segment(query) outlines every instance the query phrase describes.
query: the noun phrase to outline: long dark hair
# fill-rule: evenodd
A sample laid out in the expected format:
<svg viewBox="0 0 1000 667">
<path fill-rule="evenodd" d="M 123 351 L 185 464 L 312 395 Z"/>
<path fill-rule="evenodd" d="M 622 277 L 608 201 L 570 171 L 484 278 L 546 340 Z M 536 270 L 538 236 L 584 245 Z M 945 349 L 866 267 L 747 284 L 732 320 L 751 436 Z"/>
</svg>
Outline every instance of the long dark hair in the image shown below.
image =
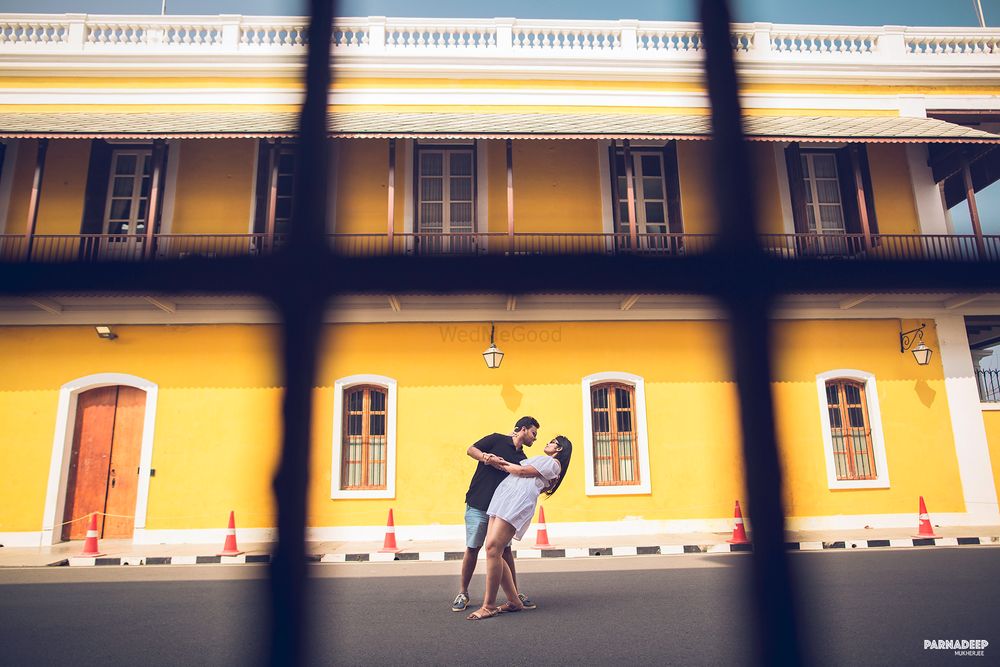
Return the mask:
<svg viewBox="0 0 1000 667">
<path fill-rule="evenodd" d="M 559 487 L 567 472 L 571 458 L 572 452 L 572 443 L 565 436 L 559 435 L 554 438 L 558 445 L 561 449 L 553 457 L 560 463 L 561 469 L 560 475 L 552 486 L 545 492 L 547 496 L 552 496 Z"/>
</svg>

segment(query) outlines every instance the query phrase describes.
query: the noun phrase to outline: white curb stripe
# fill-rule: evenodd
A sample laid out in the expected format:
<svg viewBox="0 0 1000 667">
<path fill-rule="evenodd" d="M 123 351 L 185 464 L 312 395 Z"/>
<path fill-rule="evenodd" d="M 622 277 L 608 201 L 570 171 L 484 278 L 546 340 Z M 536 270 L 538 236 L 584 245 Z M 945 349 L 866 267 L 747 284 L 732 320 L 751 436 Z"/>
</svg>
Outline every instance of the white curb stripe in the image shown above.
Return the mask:
<svg viewBox="0 0 1000 667">
<path fill-rule="evenodd" d="M 799 551 L 806 551 L 823 550 L 823 543 L 820 541 L 808 541 L 804 542 L 799 542 Z"/>
<path fill-rule="evenodd" d="M 246 554 L 231 556 L 220 556 L 220 564 L 229 564 L 246 563 Z"/>
<path fill-rule="evenodd" d="M 890 547 L 912 547 L 913 545 L 912 539 L 889 539 Z"/>
<path fill-rule="evenodd" d="M 524 549 L 522 550 L 518 550 L 514 553 L 516 558 L 541 558 L 541 550 L 537 549 Z"/>
<path fill-rule="evenodd" d="M 631 546 L 620 546 L 616 547 L 612 547 L 612 556 L 633 556 L 637 555 L 637 547 Z"/>
<path fill-rule="evenodd" d="M 418 560 L 423 561 L 438 561 L 443 562 L 445 559 L 445 551 L 436 551 L 432 552 L 418 552 Z"/>
<path fill-rule="evenodd" d="M 589 548 L 567 548 L 565 551 L 565 556 L 574 558 L 579 557 L 589 557 Z"/>
<path fill-rule="evenodd" d="M 395 553 L 388 553 L 374 552 L 369 554 L 369 562 L 391 562 L 395 560 Z"/>
<path fill-rule="evenodd" d="M 723 544 L 718 544 L 710 545 L 707 550 L 708 553 L 727 553 L 731 552 L 731 545 L 727 543 Z"/>
<path fill-rule="evenodd" d="M 938 546 L 944 545 L 949 546 L 958 546 L 958 542 L 957 538 L 953 538 L 945 537 L 946 538 L 941 538 L 936 541 Z"/>
<path fill-rule="evenodd" d="M 337 553 L 335 554 L 324 554 L 320 560 L 320 562 L 324 563 L 339 562 L 346 562 L 346 554 L 342 553 Z"/>
<path fill-rule="evenodd" d="M 662 545 L 659 547 L 661 554 L 683 554 L 685 553 L 683 545 Z"/>
<path fill-rule="evenodd" d="M 69 566 L 94 566 L 96 563 L 96 557 L 69 557 Z"/>
<path fill-rule="evenodd" d="M 171 559 L 171 565 L 195 565 L 197 562 L 197 556 L 173 556 Z"/>
</svg>

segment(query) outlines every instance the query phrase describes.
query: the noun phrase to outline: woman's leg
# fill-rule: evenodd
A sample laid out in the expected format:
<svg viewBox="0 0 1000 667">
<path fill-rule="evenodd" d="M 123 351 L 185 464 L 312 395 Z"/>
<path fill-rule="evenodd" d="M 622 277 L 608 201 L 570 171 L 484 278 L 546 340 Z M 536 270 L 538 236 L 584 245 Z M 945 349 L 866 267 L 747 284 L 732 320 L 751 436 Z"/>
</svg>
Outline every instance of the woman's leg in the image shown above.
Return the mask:
<svg viewBox="0 0 1000 667">
<path fill-rule="evenodd" d="M 501 559 L 503 570 L 501 581 L 501 586 L 507 599 L 507 611 L 521 610 L 524 606 L 519 599 L 516 584 L 510 568 L 505 560 Z"/>
<path fill-rule="evenodd" d="M 504 548 L 513 536 L 515 531 L 514 527 L 505 521 L 495 517 L 490 517 L 485 544 L 486 554 L 486 585 L 484 601 L 481 610 L 488 611 L 496 607 L 496 601 L 497 593 L 504 575 L 502 555 Z M 514 588 L 511 579 L 511 588 Z"/>
</svg>

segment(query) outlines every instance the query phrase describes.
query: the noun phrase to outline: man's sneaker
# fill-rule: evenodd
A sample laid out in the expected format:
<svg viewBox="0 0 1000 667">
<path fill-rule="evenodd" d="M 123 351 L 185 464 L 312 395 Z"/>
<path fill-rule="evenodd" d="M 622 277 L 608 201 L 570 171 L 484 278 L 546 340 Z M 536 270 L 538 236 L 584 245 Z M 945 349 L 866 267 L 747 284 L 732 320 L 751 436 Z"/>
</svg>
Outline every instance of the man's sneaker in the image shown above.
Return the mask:
<svg viewBox="0 0 1000 667">
<path fill-rule="evenodd" d="M 465 610 L 469 602 L 469 597 L 463 593 L 459 593 L 456 597 L 451 608 L 452 612 L 460 612 Z"/>
<path fill-rule="evenodd" d="M 523 594 L 518 594 L 518 597 L 523 605 L 525 609 L 534 609 L 538 606 L 534 602 L 529 599 Z"/>
</svg>

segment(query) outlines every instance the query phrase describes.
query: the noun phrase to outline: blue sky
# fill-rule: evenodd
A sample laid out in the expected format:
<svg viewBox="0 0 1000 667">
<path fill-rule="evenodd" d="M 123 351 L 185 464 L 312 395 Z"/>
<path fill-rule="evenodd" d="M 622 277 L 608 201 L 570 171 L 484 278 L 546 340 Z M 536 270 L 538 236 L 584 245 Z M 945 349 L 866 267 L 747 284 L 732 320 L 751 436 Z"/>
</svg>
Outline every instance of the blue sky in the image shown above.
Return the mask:
<svg viewBox="0 0 1000 667">
<path fill-rule="evenodd" d="M 343 0 L 339 5 L 338 14 L 357 16 L 377 15 L 394 16 L 459 17 L 578 18 L 601 19 L 694 20 L 696 13 L 695 0 L 576 0 L 572 2 L 548 0 L 506 0 L 502 2 L 470 2 L 466 0 L 438 0 L 423 2 L 408 0 Z M 866 25 L 934 25 L 975 26 L 977 21 L 971 0 L 734 0 L 736 20 L 796 23 Z M 160 13 L 161 0 L 0 0 L 0 10 L 9 12 L 78 13 Z M 167 0 L 169 14 L 218 14 L 293 15 L 303 13 L 305 4 L 297 0 Z M 987 26 L 1000 26 L 1000 0 L 982 0 Z"/>
</svg>

